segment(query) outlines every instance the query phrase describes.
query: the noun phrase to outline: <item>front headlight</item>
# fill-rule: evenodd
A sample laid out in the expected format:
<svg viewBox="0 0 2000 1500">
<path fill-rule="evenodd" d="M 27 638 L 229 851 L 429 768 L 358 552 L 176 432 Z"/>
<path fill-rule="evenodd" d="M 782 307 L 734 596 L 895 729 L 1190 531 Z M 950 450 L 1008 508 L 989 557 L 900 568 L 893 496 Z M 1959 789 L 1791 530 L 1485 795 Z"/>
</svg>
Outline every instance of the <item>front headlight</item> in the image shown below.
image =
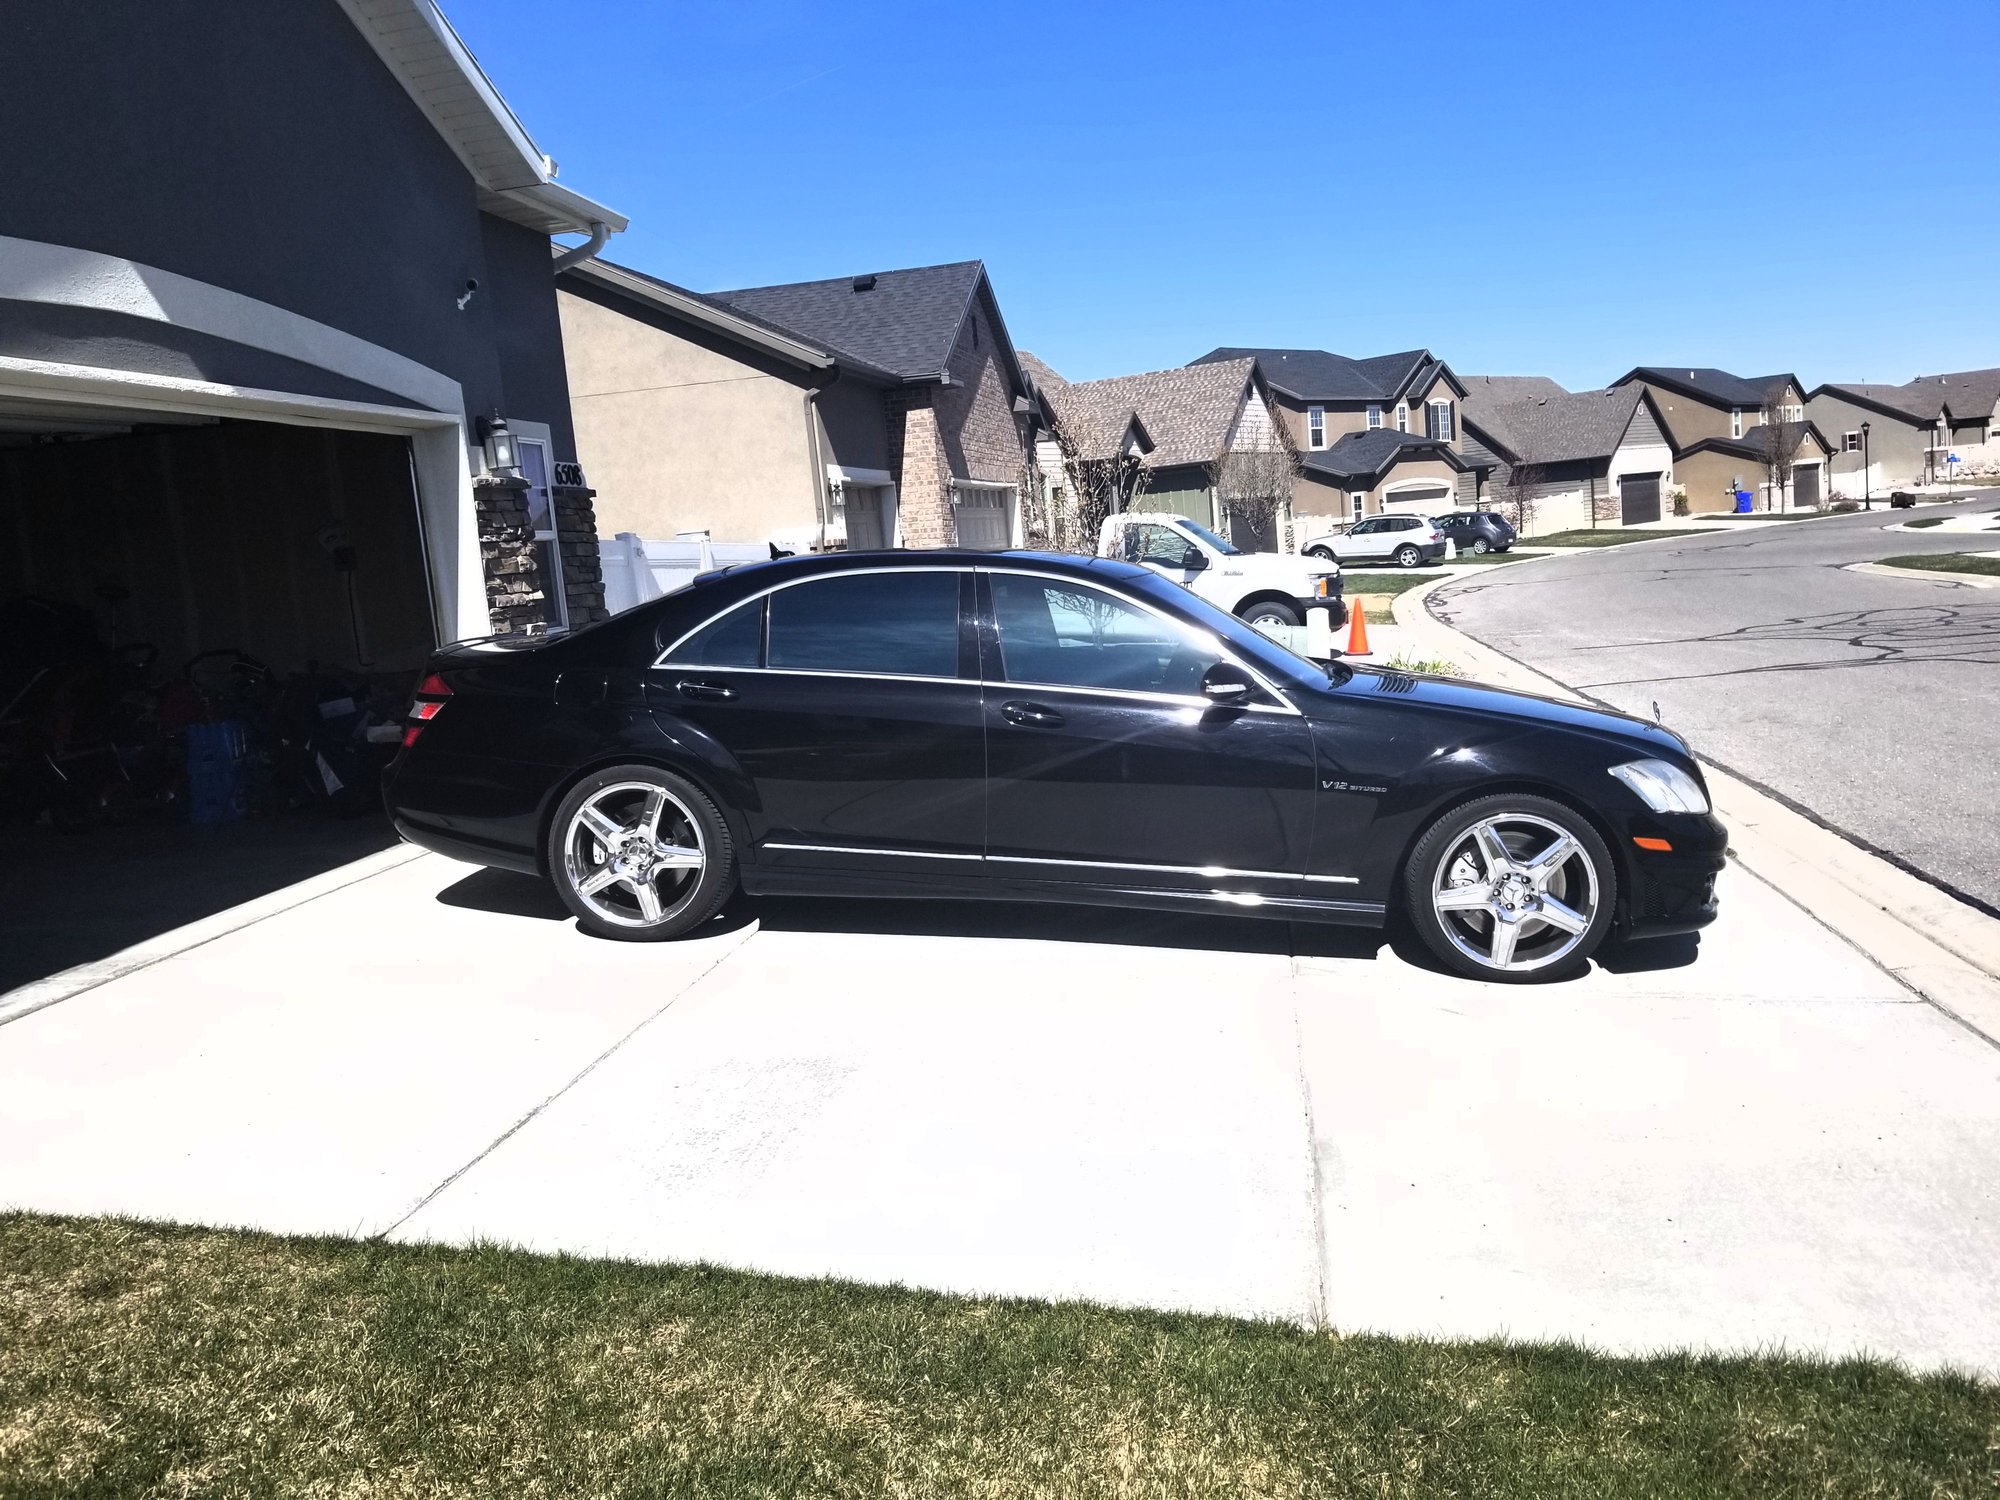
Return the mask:
<svg viewBox="0 0 2000 1500">
<path fill-rule="evenodd" d="M 1655 812 L 1703 814 L 1710 810 L 1709 802 L 1700 784 L 1686 772 L 1669 762 L 1647 759 L 1610 767 L 1610 774 L 1625 784 Z"/>
</svg>

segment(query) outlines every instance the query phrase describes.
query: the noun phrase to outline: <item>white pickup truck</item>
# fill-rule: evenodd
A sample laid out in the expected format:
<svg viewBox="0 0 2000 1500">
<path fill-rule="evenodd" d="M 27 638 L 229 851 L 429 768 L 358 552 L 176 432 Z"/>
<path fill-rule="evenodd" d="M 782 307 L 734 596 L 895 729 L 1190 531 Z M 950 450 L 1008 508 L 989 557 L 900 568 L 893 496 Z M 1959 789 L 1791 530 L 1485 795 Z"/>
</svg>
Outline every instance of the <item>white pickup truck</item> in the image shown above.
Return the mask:
<svg viewBox="0 0 2000 1500">
<path fill-rule="evenodd" d="M 1346 622 L 1341 576 L 1338 564 L 1271 552 L 1243 552 L 1195 521 L 1174 513 L 1118 513 L 1107 518 L 1099 531 L 1098 555 L 1143 564 L 1179 582 L 1201 597 L 1257 626 L 1298 626 L 1304 623 L 1308 608 L 1329 607 L 1334 626 Z"/>
</svg>

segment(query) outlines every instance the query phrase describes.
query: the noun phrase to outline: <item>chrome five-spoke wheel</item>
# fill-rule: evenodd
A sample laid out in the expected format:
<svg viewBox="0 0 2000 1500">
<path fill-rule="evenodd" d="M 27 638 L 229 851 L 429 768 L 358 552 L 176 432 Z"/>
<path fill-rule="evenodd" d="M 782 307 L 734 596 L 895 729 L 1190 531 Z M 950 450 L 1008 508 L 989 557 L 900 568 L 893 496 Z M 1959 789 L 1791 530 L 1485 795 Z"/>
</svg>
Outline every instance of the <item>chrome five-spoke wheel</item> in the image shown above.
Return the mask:
<svg viewBox="0 0 2000 1500">
<path fill-rule="evenodd" d="M 582 778 L 562 797 L 549 826 L 546 867 L 559 896 L 586 930 L 603 937 L 633 941 L 667 941 L 699 930 L 716 915 L 736 888 L 736 863 L 730 827 L 714 798 L 697 784 L 662 767 L 636 763 L 607 767 Z"/>
<path fill-rule="evenodd" d="M 1550 967 L 1567 959 L 1594 927 L 1601 900 L 1599 871 L 1578 837 L 1551 820 L 1523 812 L 1505 812 L 1480 819 L 1453 839 L 1437 862 L 1431 885 L 1431 903 L 1442 932 L 1460 952 L 1479 966 L 1505 972 L 1527 972 Z"/>
</svg>

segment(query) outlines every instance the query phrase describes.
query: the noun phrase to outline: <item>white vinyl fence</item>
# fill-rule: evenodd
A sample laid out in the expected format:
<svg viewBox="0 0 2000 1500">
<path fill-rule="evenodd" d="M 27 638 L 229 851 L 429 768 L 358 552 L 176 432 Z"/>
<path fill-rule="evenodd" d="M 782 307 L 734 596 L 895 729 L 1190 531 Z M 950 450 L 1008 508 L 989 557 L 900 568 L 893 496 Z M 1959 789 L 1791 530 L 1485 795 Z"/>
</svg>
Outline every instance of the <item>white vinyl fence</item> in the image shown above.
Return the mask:
<svg viewBox="0 0 2000 1500">
<path fill-rule="evenodd" d="M 725 543 L 712 541 L 706 533 L 683 534 L 666 540 L 646 540 L 629 531 L 599 543 L 607 609 L 614 614 L 661 596 L 691 581 L 698 574 L 734 564 L 768 560 L 773 552 L 767 543 Z"/>
</svg>

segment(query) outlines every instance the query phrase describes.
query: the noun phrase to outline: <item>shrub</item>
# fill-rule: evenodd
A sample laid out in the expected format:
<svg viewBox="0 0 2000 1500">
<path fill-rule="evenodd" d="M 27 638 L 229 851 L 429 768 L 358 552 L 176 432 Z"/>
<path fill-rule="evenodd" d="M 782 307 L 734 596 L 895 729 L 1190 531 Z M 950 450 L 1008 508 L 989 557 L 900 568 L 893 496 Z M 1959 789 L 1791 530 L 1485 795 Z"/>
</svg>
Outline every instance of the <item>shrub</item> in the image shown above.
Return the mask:
<svg viewBox="0 0 2000 1500">
<path fill-rule="evenodd" d="M 1861 508 L 1858 502 L 1847 500 L 1842 500 L 1830 505 L 1829 512 L 1837 514 L 1855 512 Z"/>
</svg>

